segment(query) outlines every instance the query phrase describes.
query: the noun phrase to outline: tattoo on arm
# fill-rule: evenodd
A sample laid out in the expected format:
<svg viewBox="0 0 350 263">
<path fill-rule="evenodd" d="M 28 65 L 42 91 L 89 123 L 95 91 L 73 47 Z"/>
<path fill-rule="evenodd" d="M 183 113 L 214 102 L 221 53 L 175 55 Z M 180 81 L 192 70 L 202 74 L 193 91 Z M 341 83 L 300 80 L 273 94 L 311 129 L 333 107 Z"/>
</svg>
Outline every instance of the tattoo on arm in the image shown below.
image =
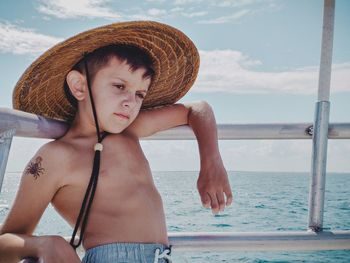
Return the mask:
<svg viewBox="0 0 350 263">
<path fill-rule="evenodd" d="M 35 160 L 35 162 L 30 162 L 27 166 L 25 170 L 25 174 L 28 175 L 34 175 L 32 176 L 36 179 L 41 175 L 44 173 L 45 169 L 43 168 L 42 167 L 41 163 L 43 159 L 41 158 L 43 157 L 38 156 Z"/>
</svg>

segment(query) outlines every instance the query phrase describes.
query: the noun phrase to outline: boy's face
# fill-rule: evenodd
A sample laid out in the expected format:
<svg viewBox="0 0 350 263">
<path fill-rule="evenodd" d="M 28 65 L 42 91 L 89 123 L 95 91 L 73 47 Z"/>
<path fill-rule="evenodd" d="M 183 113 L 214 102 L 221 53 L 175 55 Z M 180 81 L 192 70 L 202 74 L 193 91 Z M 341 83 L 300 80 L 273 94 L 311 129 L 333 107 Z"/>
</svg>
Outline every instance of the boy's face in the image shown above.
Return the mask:
<svg viewBox="0 0 350 263">
<path fill-rule="evenodd" d="M 113 57 L 106 66 L 99 70 L 96 74 L 92 84 L 92 91 L 99 122 L 100 128 L 111 133 L 119 133 L 129 126 L 137 116 L 140 110 L 143 101 L 151 82 L 150 78 L 145 79 L 142 75 L 146 72 L 144 68 L 140 68 L 132 72 L 126 61 L 123 62 L 117 58 Z"/>
</svg>

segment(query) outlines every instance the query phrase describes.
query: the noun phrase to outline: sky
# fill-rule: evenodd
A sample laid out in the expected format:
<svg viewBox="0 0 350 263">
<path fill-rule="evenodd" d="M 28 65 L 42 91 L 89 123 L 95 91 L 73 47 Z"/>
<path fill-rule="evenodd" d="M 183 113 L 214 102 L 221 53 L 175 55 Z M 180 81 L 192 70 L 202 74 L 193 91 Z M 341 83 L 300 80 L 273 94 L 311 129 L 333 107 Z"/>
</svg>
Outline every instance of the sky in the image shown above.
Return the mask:
<svg viewBox="0 0 350 263">
<path fill-rule="evenodd" d="M 323 8 L 323 0 L 294 1 L 290 0 L 155 0 L 138 1 L 80 0 L 75 1 L 61 0 L 23 0 L 11 1 L 0 1 L 0 107 L 12 108 L 12 90 L 22 73 L 42 52 L 59 42 L 80 32 L 96 27 L 120 21 L 143 20 L 153 20 L 168 24 L 181 30 L 191 38 L 199 50 L 201 62 L 198 78 L 189 93 L 179 102 L 187 102 L 197 100 L 205 100 L 213 107 L 217 123 L 237 124 L 248 123 L 286 123 L 313 122 L 317 94 L 322 30 Z M 242 171 L 272 171 L 309 172 L 311 165 L 311 140 L 244 140 L 228 141 L 219 141 L 220 152 L 227 170 Z M 336 0 L 330 104 L 330 123 L 350 122 L 350 0 Z M 153 170 L 200 170 L 199 154 L 196 141 L 142 141 L 142 146 Z M 36 150 L 48 140 L 14 137 L 7 167 L 7 171 L 22 171 Z M 329 140 L 327 171 L 332 172 L 350 172 L 350 140 Z"/>
</svg>

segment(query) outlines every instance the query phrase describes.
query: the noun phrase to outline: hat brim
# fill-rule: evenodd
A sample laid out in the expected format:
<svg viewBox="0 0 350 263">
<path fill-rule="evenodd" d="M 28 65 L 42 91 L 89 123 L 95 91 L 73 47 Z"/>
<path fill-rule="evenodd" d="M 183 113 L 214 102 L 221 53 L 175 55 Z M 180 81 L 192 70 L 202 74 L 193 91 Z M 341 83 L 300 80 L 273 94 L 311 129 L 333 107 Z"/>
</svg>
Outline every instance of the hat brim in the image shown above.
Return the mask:
<svg viewBox="0 0 350 263">
<path fill-rule="evenodd" d="M 68 100 L 64 91 L 64 84 L 66 75 L 78 61 L 82 59 L 84 52 L 89 53 L 101 47 L 113 44 L 126 44 L 135 46 L 140 48 L 149 54 L 154 64 L 155 75 L 148 93 L 144 100 L 142 107 L 144 109 L 174 103 L 184 96 L 194 83 L 199 69 L 199 56 L 198 51 L 192 41 L 182 32 L 168 25 L 152 21 L 134 21 L 128 22 L 115 23 L 86 31 L 68 39 L 50 48 L 29 66 L 18 81 L 13 92 L 13 107 L 20 110 L 59 120 L 70 120 L 75 116 L 76 108 Z"/>
</svg>

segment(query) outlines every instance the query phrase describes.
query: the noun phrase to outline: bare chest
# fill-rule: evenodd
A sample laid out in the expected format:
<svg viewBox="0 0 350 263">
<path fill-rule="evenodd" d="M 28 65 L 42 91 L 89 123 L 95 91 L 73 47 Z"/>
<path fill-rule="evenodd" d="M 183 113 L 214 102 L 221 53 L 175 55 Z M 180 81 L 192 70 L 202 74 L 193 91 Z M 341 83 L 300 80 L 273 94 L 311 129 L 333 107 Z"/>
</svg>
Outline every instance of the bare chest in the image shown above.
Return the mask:
<svg viewBox="0 0 350 263">
<path fill-rule="evenodd" d="M 99 213 L 110 213 L 117 214 L 121 213 L 126 209 L 131 209 L 139 205 L 142 200 L 146 198 L 149 201 L 160 200 L 160 196 L 155 188 L 149 165 L 138 142 L 125 140 L 104 140 L 104 148 L 101 154 L 100 168 L 97 188 L 94 201 L 95 211 Z M 71 155 L 69 164 L 62 164 L 63 180 L 63 185 L 56 194 L 52 202 L 58 212 L 69 222 L 74 223 L 78 213 L 92 172 L 94 151 L 89 149 L 82 149 Z M 124 200 L 118 204 L 117 200 Z M 115 204 L 111 210 L 111 203 Z"/>
</svg>

